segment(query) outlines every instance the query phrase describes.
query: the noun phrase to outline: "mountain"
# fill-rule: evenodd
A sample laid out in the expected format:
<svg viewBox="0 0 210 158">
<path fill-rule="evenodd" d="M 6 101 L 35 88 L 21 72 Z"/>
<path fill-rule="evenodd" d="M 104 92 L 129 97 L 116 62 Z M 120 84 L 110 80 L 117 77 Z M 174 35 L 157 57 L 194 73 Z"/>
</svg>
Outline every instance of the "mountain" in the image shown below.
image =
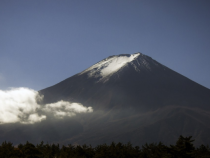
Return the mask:
<svg viewBox="0 0 210 158">
<path fill-rule="evenodd" d="M 175 72 L 157 62 L 151 58 L 140 53 L 138 53 L 131 55 L 125 55 L 111 56 L 99 62 L 87 69 L 51 87 L 40 91 L 40 93 L 44 95 L 45 103 L 55 102 L 62 99 L 66 100 L 79 102 L 87 106 L 92 106 L 96 109 L 106 109 L 118 105 L 118 106 L 127 108 L 129 106 L 144 110 L 149 110 L 159 108 L 168 105 L 177 105 L 191 107 L 197 107 L 208 108 L 210 102 L 209 93 L 209 89 L 202 86 Z"/>
<path fill-rule="evenodd" d="M 158 142 L 161 141 L 165 144 L 174 144 L 180 135 L 187 136 L 192 136 L 195 140 L 195 145 L 206 144 L 210 144 L 210 90 L 159 63 L 150 57 L 139 52 L 134 54 L 122 54 L 109 57 L 97 63 L 85 70 L 55 85 L 39 91 L 39 94 L 43 96 L 43 100 L 39 103 L 44 109 L 52 103 L 58 102 L 62 100 L 81 104 L 86 107 L 92 107 L 93 112 L 83 113 L 78 113 L 74 116 L 70 117 L 56 118 L 52 116 L 54 111 L 51 110 L 52 113 L 47 115 L 47 119 L 40 122 L 28 125 L 19 123 L 4 124 L 0 126 L 0 141 L 12 141 L 14 144 L 23 143 L 27 140 L 33 143 L 39 143 L 43 141 L 51 143 L 70 144 L 90 144 L 94 146 L 98 144 L 111 143 L 112 141 L 125 143 L 130 142 L 134 145 L 142 145 L 146 143 Z M 56 112 L 61 115 L 69 107 L 60 107 L 64 109 Z M 43 111 L 39 112 L 40 117 Z"/>
<path fill-rule="evenodd" d="M 210 90 L 181 75 L 152 59 L 152 58 L 141 53 L 123 54 L 115 56 L 111 56 L 99 62 L 85 70 L 51 87 L 42 90 L 38 93 L 44 95 L 44 99 L 43 104 L 56 102 L 62 100 L 81 103 L 85 106 L 90 106 L 94 109 L 93 113 L 84 115 L 75 119 L 77 123 L 81 128 L 77 134 L 70 135 L 61 141 L 64 143 L 75 143 L 81 144 L 85 143 L 94 145 L 104 143 L 110 143 L 111 141 L 130 142 L 137 145 L 153 142 L 157 142 L 161 141 L 167 144 L 174 143 L 179 135 L 190 136 L 191 134 L 196 141 L 195 144 L 210 144 L 210 128 L 209 124 L 210 118 Z"/>
</svg>

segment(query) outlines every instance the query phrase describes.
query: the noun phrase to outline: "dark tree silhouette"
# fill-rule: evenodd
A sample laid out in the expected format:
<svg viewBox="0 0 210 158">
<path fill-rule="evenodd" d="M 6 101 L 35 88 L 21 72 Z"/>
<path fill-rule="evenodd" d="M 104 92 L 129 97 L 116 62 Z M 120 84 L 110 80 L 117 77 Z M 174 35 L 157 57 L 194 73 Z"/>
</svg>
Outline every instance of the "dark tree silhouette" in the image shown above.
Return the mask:
<svg viewBox="0 0 210 158">
<path fill-rule="evenodd" d="M 209 146 L 202 145 L 197 148 L 194 147 L 192 137 L 186 137 L 180 136 L 177 141 L 175 145 L 170 145 L 169 147 L 160 142 L 161 143 L 156 143 L 146 144 L 141 147 L 137 146 L 133 147 L 131 143 L 124 144 L 120 143 L 115 143 L 113 142 L 109 145 L 105 144 L 99 145 L 93 148 L 91 145 L 77 145 L 77 146 L 69 144 L 68 146 L 63 146 L 60 148 L 58 143 L 57 145 L 53 144 L 46 144 L 42 141 L 40 144 L 34 145 L 28 142 L 24 144 L 20 144 L 15 148 L 11 142 L 3 142 L 0 146 L 0 158 L 128 158 L 126 157 L 133 158 L 210 158 L 210 150 Z"/>
</svg>

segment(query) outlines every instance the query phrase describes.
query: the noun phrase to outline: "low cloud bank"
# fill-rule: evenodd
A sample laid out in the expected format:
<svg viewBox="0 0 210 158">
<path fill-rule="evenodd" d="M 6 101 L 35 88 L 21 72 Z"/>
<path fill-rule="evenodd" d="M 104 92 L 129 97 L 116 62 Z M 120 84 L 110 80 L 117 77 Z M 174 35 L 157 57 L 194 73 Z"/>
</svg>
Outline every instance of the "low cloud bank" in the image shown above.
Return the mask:
<svg viewBox="0 0 210 158">
<path fill-rule="evenodd" d="M 93 111 L 92 107 L 86 107 L 79 103 L 72 103 L 64 101 L 59 101 L 59 102 L 48 104 L 46 104 L 45 108 L 43 110 L 47 112 L 51 113 L 56 117 L 62 118 L 66 116 L 70 116 L 69 117 L 77 115 L 75 114 L 78 113 L 82 113 L 91 112 Z"/>
<path fill-rule="evenodd" d="M 69 117 L 75 116 L 78 113 L 88 113 L 93 111 L 92 107 L 86 107 L 79 103 L 73 103 L 65 101 L 57 101 L 59 102 L 43 105 L 38 104 L 37 102 L 40 102 L 43 98 L 43 96 L 40 96 L 38 92 L 34 90 L 26 88 L 11 88 L 13 89 L 2 91 L 4 90 L 0 90 L 0 124 L 11 123 L 17 123 L 32 124 L 38 122 L 40 122 L 47 119 L 47 116 L 52 116 L 56 118 L 60 118 Z"/>
</svg>

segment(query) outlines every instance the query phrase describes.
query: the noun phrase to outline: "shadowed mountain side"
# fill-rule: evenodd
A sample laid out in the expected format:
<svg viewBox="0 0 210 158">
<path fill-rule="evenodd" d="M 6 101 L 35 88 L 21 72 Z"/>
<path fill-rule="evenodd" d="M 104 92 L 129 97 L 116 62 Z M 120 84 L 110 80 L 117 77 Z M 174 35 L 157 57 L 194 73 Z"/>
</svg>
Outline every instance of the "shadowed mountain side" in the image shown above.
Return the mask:
<svg viewBox="0 0 210 158">
<path fill-rule="evenodd" d="M 130 142 L 134 145 L 142 145 L 146 143 L 158 142 L 161 141 L 166 144 L 175 143 L 177 136 L 182 135 L 191 136 L 192 134 L 195 140 L 195 145 L 205 144 L 209 144 L 210 140 L 210 126 L 209 128 L 210 113 L 208 112 L 196 109 L 179 107 L 173 106 L 169 106 L 171 107 L 166 107 L 153 111 L 146 113 L 133 115 L 135 114 L 133 112 L 118 110 L 107 113 L 103 115 L 102 112 L 95 112 L 94 114 L 97 119 L 87 120 L 88 123 L 86 124 L 87 128 L 81 133 L 62 142 L 62 143 L 67 144 L 70 142 L 74 144 L 87 144 L 96 145 L 102 143 L 111 143 L 112 141 L 125 143 Z M 122 117 L 121 113 L 132 113 L 134 114 Z"/>
<path fill-rule="evenodd" d="M 63 119 L 57 120 L 53 119 L 49 120 L 50 119 L 41 122 L 39 123 L 28 125 L 14 123 L 1 125 L 0 134 L 0 140 L 1 142 L 5 141 L 9 141 L 14 143 L 15 146 L 15 144 L 24 143 L 27 141 L 33 142 L 34 144 L 39 143 L 42 141 L 52 143 L 60 143 L 61 141 L 73 136 L 79 134 L 83 131 L 83 126 L 78 121 L 73 118 Z"/>
</svg>

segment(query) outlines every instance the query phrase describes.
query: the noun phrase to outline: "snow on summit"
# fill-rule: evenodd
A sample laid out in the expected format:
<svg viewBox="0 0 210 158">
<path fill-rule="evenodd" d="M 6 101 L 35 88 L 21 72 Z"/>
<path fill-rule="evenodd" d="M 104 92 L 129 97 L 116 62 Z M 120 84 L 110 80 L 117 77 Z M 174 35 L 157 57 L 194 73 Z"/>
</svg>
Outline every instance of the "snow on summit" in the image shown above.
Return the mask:
<svg viewBox="0 0 210 158">
<path fill-rule="evenodd" d="M 106 63 L 105 65 L 107 66 L 105 67 L 101 70 L 101 75 L 104 77 L 109 75 L 117 71 L 129 62 L 131 62 L 134 58 L 135 60 L 135 57 L 139 56 L 139 54 L 135 54 L 133 55 L 129 56 L 131 57 L 123 56 L 118 57 L 116 56 L 107 62 Z"/>
<path fill-rule="evenodd" d="M 92 66 L 80 73 L 81 74 L 88 73 L 89 78 L 90 77 L 94 77 L 96 78 L 100 77 L 100 80 L 104 80 L 104 78 L 106 82 L 107 77 L 111 76 L 111 75 L 119 70 L 123 67 L 128 63 L 132 61 L 140 55 L 140 53 L 137 53 L 129 55 L 124 55 L 112 56 L 105 59 L 99 62 Z"/>
</svg>

